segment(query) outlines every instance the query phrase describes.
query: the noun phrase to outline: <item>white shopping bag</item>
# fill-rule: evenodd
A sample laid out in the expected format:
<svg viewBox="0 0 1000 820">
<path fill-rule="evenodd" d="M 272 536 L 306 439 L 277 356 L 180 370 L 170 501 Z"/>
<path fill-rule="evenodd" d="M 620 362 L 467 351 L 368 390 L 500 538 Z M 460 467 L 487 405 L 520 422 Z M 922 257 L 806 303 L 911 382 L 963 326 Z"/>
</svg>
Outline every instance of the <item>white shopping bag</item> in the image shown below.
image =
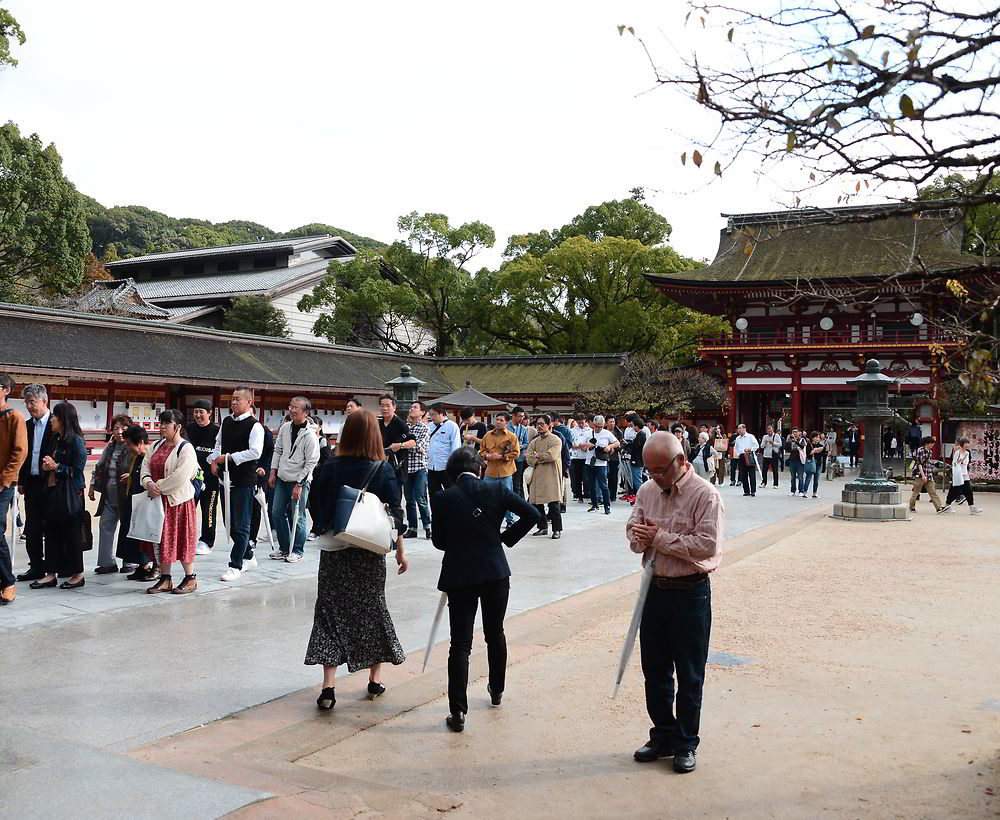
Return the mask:
<svg viewBox="0 0 1000 820">
<path fill-rule="evenodd" d="M 130 497 L 132 506 L 130 526 L 128 537 L 137 540 L 157 544 L 161 542 L 165 515 L 163 497 L 152 498 L 146 493 L 141 493 Z"/>
</svg>

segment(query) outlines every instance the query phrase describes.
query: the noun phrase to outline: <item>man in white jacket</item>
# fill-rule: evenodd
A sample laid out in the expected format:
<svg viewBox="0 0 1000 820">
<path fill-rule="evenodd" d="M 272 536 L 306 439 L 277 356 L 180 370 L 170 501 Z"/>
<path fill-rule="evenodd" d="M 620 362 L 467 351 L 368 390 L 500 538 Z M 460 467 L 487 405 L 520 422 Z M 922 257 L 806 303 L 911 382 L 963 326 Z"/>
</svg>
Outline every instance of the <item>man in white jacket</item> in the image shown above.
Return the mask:
<svg viewBox="0 0 1000 820">
<path fill-rule="evenodd" d="M 279 548 L 270 554 L 270 558 L 294 563 L 302 559 L 308 531 L 306 511 L 311 477 L 320 457 L 319 441 L 309 421 L 311 403 L 306 397 L 298 396 L 290 401 L 288 411 L 290 419 L 282 424 L 274 443 L 274 451 L 268 483 L 274 490 L 273 512 Z M 291 532 L 292 522 L 296 520 L 295 532 Z"/>
</svg>

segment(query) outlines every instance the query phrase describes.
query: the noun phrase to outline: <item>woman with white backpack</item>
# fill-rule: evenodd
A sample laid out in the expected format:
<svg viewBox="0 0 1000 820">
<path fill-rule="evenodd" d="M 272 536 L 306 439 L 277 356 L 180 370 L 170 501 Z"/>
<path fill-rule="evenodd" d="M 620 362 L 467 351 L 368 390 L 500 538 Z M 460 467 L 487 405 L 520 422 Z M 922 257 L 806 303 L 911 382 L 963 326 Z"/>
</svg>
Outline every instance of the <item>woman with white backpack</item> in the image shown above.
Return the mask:
<svg viewBox="0 0 1000 820">
<path fill-rule="evenodd" d="M 974 505 L 974 501 L 968 469 L 971 459 L 971 452 L 968 438 L 960 437 L 957 441 L 952 453 L 952 484 L 947 496 L 945 509 L 963 495 L 969 507 L 970 514 L 975 515 L 981 513 L 982 509 Z"/>
</svg>

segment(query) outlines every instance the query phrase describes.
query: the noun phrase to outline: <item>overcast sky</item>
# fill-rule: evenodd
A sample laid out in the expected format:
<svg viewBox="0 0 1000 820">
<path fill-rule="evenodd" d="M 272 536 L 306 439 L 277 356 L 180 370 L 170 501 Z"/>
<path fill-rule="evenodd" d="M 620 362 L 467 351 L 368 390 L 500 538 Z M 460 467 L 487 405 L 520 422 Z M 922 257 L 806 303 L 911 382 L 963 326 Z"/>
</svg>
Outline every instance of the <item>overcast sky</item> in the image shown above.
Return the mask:
<svg viewBox="0 0 1000 820">
<path fill-rule="evenodd" d="M 384 240 L 395 239 L 397 215 L 414 210 L 446 213 L 454 223 L 477 219 L 495 227 L 498 246 L 479 261 L 495 267 L 509 235 L 562 225 L 588 205 L 626 196 L 633 186 L 647 187 L 651 204 L 674 225 L 672 243 L 681 253 L 710 260 L 716 250 L 721 211 L 769 210 L 789 204 L 791 198 L 745 165 L 709 186 L 711 161 L 700 171 L 679 166 L 679 154 L 692 145 L 678 133 L 698 124 L 698 113 L 665 88 L 652 91 L 653 73 L 637 42 L 615 30 L 623 22 L 684 49 L 696 34 L 682 28 L 682 0 L 652 3 L 535 2 L 459 3 L 177 0 L 168 3 L 109 0 L 0 0 L 22 24 L 29 42 L 14 51 L 21 65 L 0 73 L 1 116 L 57 145 L 75 186 L 107 205 L 141 204 L 177 217 L 254 220 L 281 231 L 309 222 L 323 222 Z"/>
</svg>

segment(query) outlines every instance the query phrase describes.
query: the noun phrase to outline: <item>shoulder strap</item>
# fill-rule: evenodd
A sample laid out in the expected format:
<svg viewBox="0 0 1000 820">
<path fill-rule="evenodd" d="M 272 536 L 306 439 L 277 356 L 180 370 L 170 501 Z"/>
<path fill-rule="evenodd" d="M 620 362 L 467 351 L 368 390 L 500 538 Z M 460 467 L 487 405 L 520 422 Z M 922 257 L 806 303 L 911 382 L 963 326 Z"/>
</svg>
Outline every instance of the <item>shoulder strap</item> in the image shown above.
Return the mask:
<svg viewBox="0 0 1000 820">
<path fill-rule="evenodd" d="M 366 492 L 370 484 L 380 469 L 383 462 L 379 461 L 375 461 L 370 469 L 362 486 L 359 491 L 359 497 L 360 499 L 360 494 Z"/>
</svg>

